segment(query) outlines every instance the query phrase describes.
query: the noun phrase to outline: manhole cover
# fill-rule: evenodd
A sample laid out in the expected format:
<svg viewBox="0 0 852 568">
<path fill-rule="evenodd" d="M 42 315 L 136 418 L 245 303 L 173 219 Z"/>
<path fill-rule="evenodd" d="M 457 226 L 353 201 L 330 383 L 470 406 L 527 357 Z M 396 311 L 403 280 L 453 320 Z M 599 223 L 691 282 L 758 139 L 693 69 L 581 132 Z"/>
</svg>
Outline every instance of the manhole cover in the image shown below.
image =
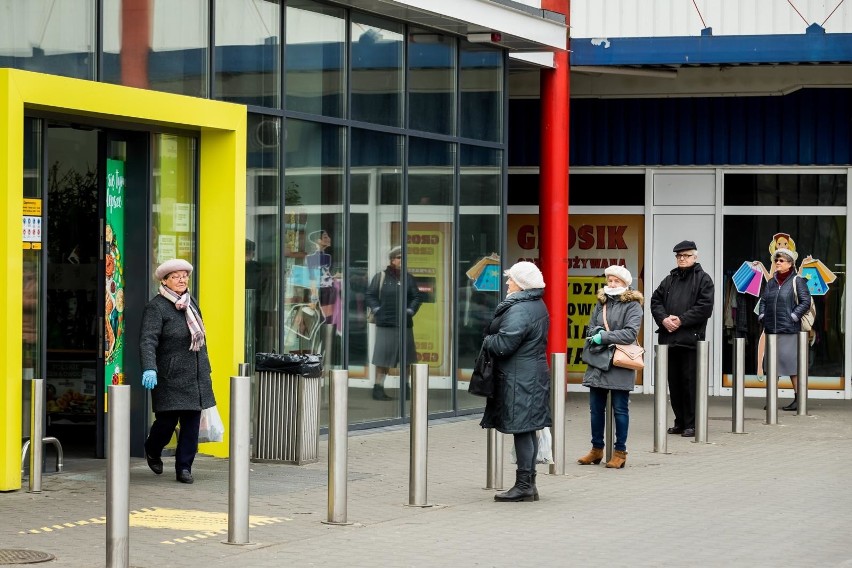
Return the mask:
<svg viewBox="0 0 852 568">
<path fill-rule="evenodd" d="M 54 559 L 53 555 L 44 552 L 21 549 L 0 549 L 0 565 L 10 565 L 36 563 L 49 561 Z"/>
</svg>

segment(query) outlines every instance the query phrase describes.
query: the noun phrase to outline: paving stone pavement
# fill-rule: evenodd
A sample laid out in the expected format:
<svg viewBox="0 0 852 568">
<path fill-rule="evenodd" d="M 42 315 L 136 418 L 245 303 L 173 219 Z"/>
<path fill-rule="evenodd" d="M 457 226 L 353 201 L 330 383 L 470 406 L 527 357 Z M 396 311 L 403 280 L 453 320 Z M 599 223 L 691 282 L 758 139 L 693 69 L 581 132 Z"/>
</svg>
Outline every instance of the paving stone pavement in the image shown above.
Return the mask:
<svg viewBox="0 0 852 568">
<path fill-rule="evenodd" d="M 348 526 L 329 526 L 320 522 L 327 519 L 327 440 L 320 440 L 321 461 L 304 466 L 258 463 L 251 464 L 250 546 L 227 545 L 228 461 L 199 455 L 194 468 L 195 485 L 177 484 L 166 461 L 166 473 L 155 477 L 141 459 L 132 459 L 130 474 L 130 566 L 145 567 L 386 566 L 839 566 L 852 567 L 852 548 L 848 536 L 852 507 L 852 402 L 811 399 L 807 418 L 783 411 L 776 426 L 764 425 L 763 399 L 746 399 L 746 435 L 731 434 L 730 398 L 711 398 L 707 445 L 668 435 L 668 454 L 653 453 L 653 401 L 651 396 L 632 395 L 628 463 L 622 471 L 574 463 L 589 447 L 587 394 L 569 393 L 566 410 L 566 476 L 546 475 L 547 465 L 540 465 L 538 479 L 541 501 L 534 503 L 494 503 L 492 490 L 484 490 L 486 438 L 476 415 L 439 421 L 429 427 L 428 498 L 431 508 L 408 507 L 409 428 L 404 426 L 350 433 L 349 445 Z M 105 565 L 105 460 L 70 460 L 64 473 L 43 476 L 43 493 L 0 492 L 0 549 L 24 548 L 54 554 L 49 566 L 85 567 Z M 510 437 L 505 437 L 505 487 L 514 479 Z"/>
</svg>

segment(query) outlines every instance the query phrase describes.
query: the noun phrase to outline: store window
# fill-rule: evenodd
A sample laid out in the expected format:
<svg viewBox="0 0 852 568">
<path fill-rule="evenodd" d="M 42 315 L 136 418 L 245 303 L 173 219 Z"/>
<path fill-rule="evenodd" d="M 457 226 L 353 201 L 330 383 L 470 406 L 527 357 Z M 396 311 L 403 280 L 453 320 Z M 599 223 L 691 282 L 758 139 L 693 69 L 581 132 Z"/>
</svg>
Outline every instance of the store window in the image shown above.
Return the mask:
<svg viewBox="0 0 852 568">
<path fill-rule="evenodd" d="M 0 20 L 0 67 L 9 67 L 62 76 L 91 80 L 95 79 L 95 31 L 94 27 L 96 0 L 66 0 L 61 2 L 39 2 L 33 1 L 3 2 L 0 6 L 2 13 Z"/>
<path fill-rule="evenodd" d="M 461 137 L 497 142 L 502 141 L 503 134 L 504 76 L 504 52 L 462 40 L 460 62 L 460 108 L 464 110 L 460 114 L 460 133 Z"/>
<path fill-rule="evenodd" d="M 424 29 L 411 28 L 409 34 L 409 125 L 410 129 L 447 134 L 454 134 L 455 124 L 456 43 L 453 38 Z"/>
<path fill-rule="evenodd" d="M 727 173 L 725 177 L 724 201 L 726 206 L 795 206 L 799 207 L 816 206 L 847 206 L 847 174 L 808 174 L 804 175 L 788 174 L 743 174 Z"/>
<path fill-rule="evenodd" d="M 351 32 L 352 74 L 351 87 L 352 107 L 351 118 L 354 120 L 390 126 L 402 126 L 402 119 L 404 79 L 404 25 L 355 12 L 352 13 Z"/>
<path fill-rule="evenodd" d="M 280 18 L 281 8 L 279 0 L 215 0 L 215 43 L 214 98 L 243 104 L 270 107 L 278 107 L 280 84 L 279 77 L 281 36 L 280 31 Z"/>
<path fill-rule="evenodd" d="M 346 106 L 346 23 L 344 10 L 309 0 L 288 0 L 286 7 L 286 61 L 285 72 L 286 108 L 290 110 L 334 117 L 343 117 Z"/>
<path fill-rule="evenodd" d="M 645 202 L 645 173 L 604 174 L 582 173 L 569 173 L 569 206 L 617 205 L 622 206 L 643 206 Z M 508 205 L 539 205 L 539 195 L 540 177 L 538 173 L 510 173 L 508 183 Z"/>
</svg>

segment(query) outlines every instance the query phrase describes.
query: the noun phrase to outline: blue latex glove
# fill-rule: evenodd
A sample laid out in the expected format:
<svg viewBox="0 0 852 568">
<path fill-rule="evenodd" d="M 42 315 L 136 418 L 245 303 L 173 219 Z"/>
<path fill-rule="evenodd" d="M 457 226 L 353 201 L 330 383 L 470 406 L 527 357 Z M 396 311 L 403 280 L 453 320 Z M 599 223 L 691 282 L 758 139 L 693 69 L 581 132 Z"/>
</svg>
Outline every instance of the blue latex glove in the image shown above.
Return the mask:
<svg viewBox="0 0 852 568">
<path fill-rule="evenodd" d="M 145 370 L 142 375 L 142 383 L 143 387 L 149 390 L 153 389 L 157 384 L 157 374 L 155 370 Z"/>
<path fill-rule="evenodd" d="M 591 341 L 596 344 L 600 345 L 602 341 L 602 337 L 601 332 L 598 332 L 590 338 Z"/>
</svg>

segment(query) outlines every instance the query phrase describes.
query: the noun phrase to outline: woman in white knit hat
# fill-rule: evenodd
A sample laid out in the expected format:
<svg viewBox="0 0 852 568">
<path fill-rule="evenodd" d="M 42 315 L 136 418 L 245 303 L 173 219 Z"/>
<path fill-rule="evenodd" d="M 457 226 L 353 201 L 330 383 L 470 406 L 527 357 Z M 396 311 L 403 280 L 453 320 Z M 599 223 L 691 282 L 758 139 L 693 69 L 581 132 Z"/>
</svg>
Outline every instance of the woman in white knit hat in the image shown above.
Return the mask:
<svg viewBox="0 0 852 568">
<path fill-rule="evenodd" d="M 627 451 L 626 446 L 629 423 L 629 394 L 634 388 L 636 371 L 611 365 L 612 349 L 606 347 L 618 344 L 631 344 L 636 341 L 642 321 L 644 297 L 641 293 L 630 288 L 632 276 L 625 267 L 613 265 L 605 269 L 606 285 L 598 291 L 596 304 L 589 322 L 583 360 L 589 362 L 581 384 L 590 388 L 589 398 L 592 447 L 588 454 L 578 459 L 580 465 L 599 464 L 603 458 L 606 398 L 611 396 L 615 425 L 615 439 L 614 450 L 611 460 L 605 465 L 609 468 L 623 468 L 626 462 Z M 603 364 L 593 363 L 589 353 L 601 351 L 607 355 Z"/>
<path fill-rule="evenodd" d="M 162 451 L 173 435 L 176 427 L 181 424 L 175 456 L 176 480 L 183 483 L 193 483 L 191 470 L 198 445 L 201 411 L 216 405 L 212 388 L 211 367 L 207 351 L 205 330 L 198 304 L 190 294 L 188 281 L 193 269 L 190 263 L 182 259 L 173 259 L 160 264 L 154 274 L 161 284 L 157 295 L 149 301 L 144 310 L 140 338 L 140 352 L 143 372 L 142 385 L 150 390 L 155 419 L 144 445 L 147 463 L 157 476 L 163 472 Z"/>
<path fill-rule="evenodd" d="M 549 325 L 549 315 L 542 299 L 545 285 L 542 272 L 531 262 L 518 262 L 506 271 L 508 291 L 506 299 L 497 306 L 481 348 L 492 357 L 495 380 L 495 391 L 493 397 L 487 399 L 486 408 L 481 423 L 482 428 L 494 428 L 503 434 L 513 434 L 517 460 L 516 483 L 509 491 L 495 495 L 495 501 L 538 501 L 538 493 L 535 483 L 535 470 L 538 447 L 537 431 L 551 425 L 549 371 L 546 354 Z"/>
</svg>

